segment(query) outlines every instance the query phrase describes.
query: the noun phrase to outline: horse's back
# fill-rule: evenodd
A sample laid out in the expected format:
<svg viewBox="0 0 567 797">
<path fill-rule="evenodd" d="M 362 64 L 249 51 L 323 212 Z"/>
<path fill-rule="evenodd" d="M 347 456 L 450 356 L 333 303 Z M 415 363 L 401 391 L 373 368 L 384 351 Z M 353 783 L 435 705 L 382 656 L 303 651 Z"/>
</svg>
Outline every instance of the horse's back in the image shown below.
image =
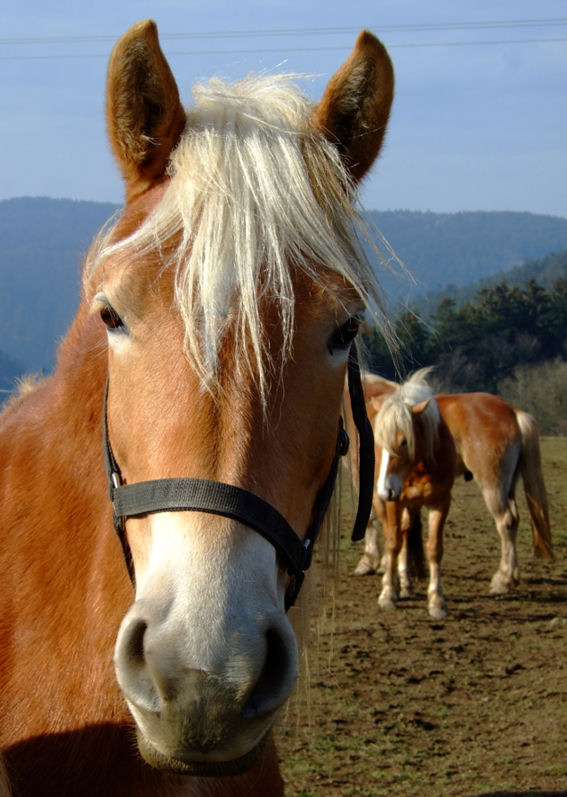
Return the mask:
<svg viewBox="0 0 567 797">
<path fill-rule="evenodd" d="M 461 460 L 457 469 L 457 473 L 469 470 L 480 483 L 491 477 L 486 475 L 498 472 L 505 463 L 506 468 L 515 470 L 521 452 L 521 436 L 515 409 L 502 398 L 488 393 L 477 392 L 456 394 L 437 394 L 436 399 L 443 417 L 453 437 L 458 454 Z"/>
<path fill-rule="evenodd" d="M 399 385 L 395 382 L 370 372 L 364 372 L 362 376 L 362 381 L 365 400 L 368 401 L 372 398 L 383 396 L 395 391 Z"/>
</svg>

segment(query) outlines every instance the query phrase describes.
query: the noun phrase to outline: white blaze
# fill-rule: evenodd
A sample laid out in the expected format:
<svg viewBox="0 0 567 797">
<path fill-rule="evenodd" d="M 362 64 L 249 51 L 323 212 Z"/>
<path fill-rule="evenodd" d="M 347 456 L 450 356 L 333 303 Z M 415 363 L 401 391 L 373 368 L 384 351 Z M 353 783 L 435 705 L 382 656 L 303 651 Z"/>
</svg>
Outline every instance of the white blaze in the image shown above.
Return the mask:
<svg viewBox="0 0 567 797">
<path fill-rule="evenodd" d="M 376 489 L 379 497 L 383 500 L 388 500 L 388 467 L 390 459 L 390 455 L 388 451 L 382 449 L 381 461 L 378 479 Z"/>
</svg>

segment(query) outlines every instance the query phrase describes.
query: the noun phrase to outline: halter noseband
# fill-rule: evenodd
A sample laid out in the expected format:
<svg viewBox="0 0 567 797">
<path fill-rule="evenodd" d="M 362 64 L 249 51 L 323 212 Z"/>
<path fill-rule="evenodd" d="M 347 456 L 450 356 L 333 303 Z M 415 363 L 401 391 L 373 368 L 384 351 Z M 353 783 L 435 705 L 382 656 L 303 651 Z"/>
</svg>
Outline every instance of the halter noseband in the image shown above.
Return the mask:
<svg viewBox="0 0 567 797">
<path fill-rule="evenodd" d="M 107 382 L 103 408 L 103 456 L 113 510 L 114 527 L 121 544 L 130 578 L 134 582 L 134 571 L 131 552 L 126 535 L 125 522 L 127 518 L 165 511 L 196 511 L 218 515 L 237 520 L 260 534 L 272 544 L 285 563 L 292 580 L 285 597 L 286 611 L 294 604 L 302 584 L 305 572 L 311 564 L 313 549 L 332 496 L 338 471 L 339 459 L 348 452 L 349 438 L 340 417 L 336 448 L 330 471 L 315 500 L 311 521 L 304 540 L 300 539 L 286 519 L 270 504 L 250 491 L 226 483 L 194 478 L 170 478 L 123 484 L 120 468 L 114 456 L 108 435 L 107 412 Z M 364 535 L 371 508 L 374 471 L 374 446 L 372 429 L 366 413 L 359 366 L 354 345 L 348 359 L 348 382 L 354 421 L 359 434 L 360 446 L 360 482 L 358 510 L 352 534 L 352 541 L 360 540 Z"/>
</svg>

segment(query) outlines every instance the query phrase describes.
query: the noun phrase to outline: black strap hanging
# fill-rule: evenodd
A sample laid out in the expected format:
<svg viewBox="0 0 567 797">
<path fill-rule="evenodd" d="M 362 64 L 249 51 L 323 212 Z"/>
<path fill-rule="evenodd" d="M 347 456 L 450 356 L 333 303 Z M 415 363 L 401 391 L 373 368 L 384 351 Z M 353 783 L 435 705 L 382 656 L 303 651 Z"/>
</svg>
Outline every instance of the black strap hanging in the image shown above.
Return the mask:
<svg viewBox="0 0 567 797">
<path fill-rule="evenodd" d="M 353 419 L 359 435 L 359 489 L 357 513 L 351 537 L 352 541 L 360 541 L 364 536 L 371 512 L 374 487 L 375 454 L 373 430 L 367 414 L 356 347 L 352 346 L 349 354 L 348 371 L 348 383 Z"/>
</svg>

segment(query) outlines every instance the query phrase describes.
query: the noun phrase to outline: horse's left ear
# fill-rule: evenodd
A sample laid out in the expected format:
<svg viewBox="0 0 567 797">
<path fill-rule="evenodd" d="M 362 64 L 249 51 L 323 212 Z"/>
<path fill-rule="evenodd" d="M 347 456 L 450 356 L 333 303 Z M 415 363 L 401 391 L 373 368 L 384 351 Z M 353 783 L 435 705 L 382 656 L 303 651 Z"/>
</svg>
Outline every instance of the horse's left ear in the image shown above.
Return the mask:
<svg viewBox="0 0 567 797">
<path fill-rule="evenodd" d="M 366 404 L 366 410 L 370 420 L 372 420 L 378 413 L 381 407 L 384 397 L 371 397 Z"/>
<path fill-rule="evenodd" d="M 427 408 L 431 400 L 430 398 L 429 398 L 411 407 L 411 411 L 413 415 L 418 416 L 422 414 Z"/>
<path fill-rule="evenodd" d="M 160 47 L 155 23 L 149 19 L 135 25 L 117 42 L 110 57 L 107 79 L 106 113 L 109 138 L 126 183 L 128 199 L 140 193 L 156 179 L 164 174 L 171 151 L 177 143 L 185 124 L 185 114 L 180 102 L 177 85 Z"/>
<path fill-rule="evenodd" d="M 394 74 L 392 64 L 385 48 L 375 36 L 367 31 L 362 31 L 358 37 L 350 57 L 330 81 L 322 99 L 313 116 L 313 123 L 329 140 L 337 146 L 354 181 L 359 182 L 372 165 L 381 147 L 386 129 L 394 93 Z"/>
</svg>

